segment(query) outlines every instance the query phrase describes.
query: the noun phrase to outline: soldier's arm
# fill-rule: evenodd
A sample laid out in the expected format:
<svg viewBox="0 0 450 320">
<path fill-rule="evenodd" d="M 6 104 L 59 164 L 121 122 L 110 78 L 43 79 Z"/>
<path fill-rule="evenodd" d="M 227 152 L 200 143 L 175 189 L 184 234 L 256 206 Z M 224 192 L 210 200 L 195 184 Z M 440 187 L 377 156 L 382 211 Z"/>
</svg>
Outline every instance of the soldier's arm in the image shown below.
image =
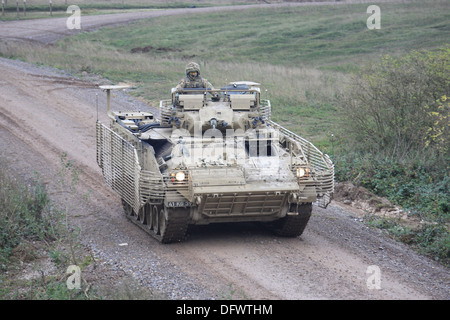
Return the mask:
<svg viewBox="0 0 450 320">
<path fill-rule="evenodd" d="M 208 88 L 213 90 L 215 89 L 211 83 L 206 79 L 203 79 L 205 88 Z M 218 93 L 211 93 L 212 95 L 212 99 L 213 101 L 217 101 L 221 98 L 220 97 Z"/>
<path fill-rule="evenodd" d="M 206 79 L 203 79 L 203 84 L 205 88 L 214 89 L 213 85 Z"/>
<path fill-rule="evenodd" d="M 176 91 L 178 92 L 182 91 L 182 90 L 185 86 L 185 81 L 183 78 L 176 87 Z"/>
</svg>

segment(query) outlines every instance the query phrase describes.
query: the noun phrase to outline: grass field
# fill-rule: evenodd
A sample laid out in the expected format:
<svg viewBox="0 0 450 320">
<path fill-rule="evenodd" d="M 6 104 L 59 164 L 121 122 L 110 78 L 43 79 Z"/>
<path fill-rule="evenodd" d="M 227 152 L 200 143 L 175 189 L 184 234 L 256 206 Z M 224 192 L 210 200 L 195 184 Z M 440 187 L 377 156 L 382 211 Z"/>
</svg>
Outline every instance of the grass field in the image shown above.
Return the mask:
<svg viewBox="0 0 450 320">
<path fill-rule="evenodd" d="M 265 97 L 271 99 L 273 107 L 273 116 L 275 120 L 324 147 L 331 146 L 330 137 L 336 129 L 334 99 L 340 90 L 344 89 L 346 80 L 364 64 L 376 61 L 384 54 L 400 54 L 415 49 L 438 47 L 448 42 L 450 33 L 448 6 L 447 1 L 435 1 L 430 4 L 414 1 L 395 4 L 382 3 L 381 8 L 381 30 L 368 30 L 366 26 L 367 14 L 367 4 L 336 5 L 286 8 L 257 9 L 159 18 L 134 23 L 124 27 L 108 28 L 62 40 L 56 46 L 31 49 L 25 45 L 3 44 L 0 51 L 3 55 L 21 58 L 32 62 L 50 65 L 80 73 L 84 71 L 100 74 L 114 82 L 129 82 L 135 86 L 134 94 L 155 105 L 169 94 L 171 88 L 183 77 L 185 64 L 192 59 L 201 64 L 203 76 L 219 87 L 228 81 L 241 80 L 253 80 L 261 83 Z M 130 1 L 136 5 L 144 1 Z M 154 4 L 162 1 L 150 1 Z"/>
</svg>

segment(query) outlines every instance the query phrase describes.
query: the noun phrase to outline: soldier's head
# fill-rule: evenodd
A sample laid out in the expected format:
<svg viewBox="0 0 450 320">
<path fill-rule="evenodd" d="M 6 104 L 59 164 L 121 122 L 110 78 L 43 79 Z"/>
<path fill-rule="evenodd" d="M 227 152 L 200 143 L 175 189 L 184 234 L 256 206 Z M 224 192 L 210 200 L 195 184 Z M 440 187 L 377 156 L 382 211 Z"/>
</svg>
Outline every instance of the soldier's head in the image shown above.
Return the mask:
<svg viewBox="0 0 450 320">
<path fill-rule="evenodd" d="M 198 64 L 194 62 L 191 62 L 186 65 L 186 73 L 187 77 L 191 80 L 195 80 L 200 74 L 200 68 Z"/>
</svg>

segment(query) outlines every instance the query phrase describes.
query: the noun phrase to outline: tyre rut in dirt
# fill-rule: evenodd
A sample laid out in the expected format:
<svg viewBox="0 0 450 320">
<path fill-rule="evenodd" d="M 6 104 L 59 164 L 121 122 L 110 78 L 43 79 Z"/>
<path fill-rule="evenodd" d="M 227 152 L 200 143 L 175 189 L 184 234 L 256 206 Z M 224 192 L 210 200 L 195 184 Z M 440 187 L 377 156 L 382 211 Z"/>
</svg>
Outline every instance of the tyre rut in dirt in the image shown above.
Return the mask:
<svg viewBox="0 0 450 320">
<path fill-rule="evenodd" d="M 312 204 L 310 203 L 298 205 L 298 215 L 288 215 L 278 220 L 271 224 L 272 231 L 278 236 L 287 237 L 296 237 L 300 236 L 303 232 L 311 216 L 312 210 Z M 290 212 L 294 211 L 292 207 Z"/>
</svg>

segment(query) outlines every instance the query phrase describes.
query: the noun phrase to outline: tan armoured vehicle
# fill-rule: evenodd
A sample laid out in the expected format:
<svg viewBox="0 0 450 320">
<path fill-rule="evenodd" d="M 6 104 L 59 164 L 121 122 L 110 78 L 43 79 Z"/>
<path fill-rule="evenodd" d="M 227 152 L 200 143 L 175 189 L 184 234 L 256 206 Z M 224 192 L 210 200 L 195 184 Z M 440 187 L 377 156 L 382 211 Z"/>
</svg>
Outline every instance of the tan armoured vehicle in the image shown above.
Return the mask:
<svg viewBox="0 0 450 320">
<path fill-rule="evenodd" d="M 272 121 L 270 101 L 261 98 L 259 84 L 251 82 L 234 82 L 220 89 L 185 89 L 181 93 L 173 89 L 171 99 L 160 101 L 160 120 L 155 119 L 152 113 L 133 111 L 110 111 L 110 89 L 121 89 L 121 86 L 104 86 L 107 92 L 108 101 L 107 112 L 110 119 L 109 127 L 97 121 L 97 161 L 108 185 L 120 195 L 127 217 L 162 243 L 176 242 L 184 239 L 188 226 L 224 222 L 265 222 L 279 236 L 297 237 L 302 234 L 311 215 L 313 201 L 325 208 L 331 200 L 334 189 L 334 167 L 329 157 L 321 152 L 311 143 Z"/>
</svg>

